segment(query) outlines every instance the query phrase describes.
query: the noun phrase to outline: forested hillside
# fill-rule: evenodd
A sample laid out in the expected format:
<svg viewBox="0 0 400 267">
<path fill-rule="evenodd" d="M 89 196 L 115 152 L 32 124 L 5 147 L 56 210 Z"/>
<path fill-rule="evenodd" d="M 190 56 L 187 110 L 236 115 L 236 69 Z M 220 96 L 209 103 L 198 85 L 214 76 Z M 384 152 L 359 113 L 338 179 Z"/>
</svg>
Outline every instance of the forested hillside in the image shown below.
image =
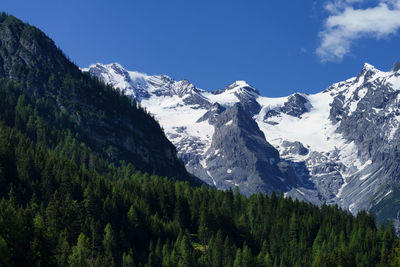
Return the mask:
<svg viewBox="0 0 400 267">
<path fill-rule="evenodd" d="M 0 127 L 0 180 L 1 186 L 0 217 L 0 255 L 4 266 L 138 266 L 340 266 L 398 266 L 400 258 L 399 241 L 391 224 L 377 229 L 372 216 L 362 212 L 355 217 L 335 207 L 325 205 L 320 208 L 306 203 L 283 198 L 283 195 L 254 195 L 249 198 L 236 192 L 229 191 L 225 192 L 205 187 L 191 187 L 188 183 L 177 182 L 135 171 L 131 165 L 115 166 L 99 159 L 98 164 L 104 166 L 99 171 L 88 168 L 87 164 L 78 164 L 57 149 L 51 150 L 41 143 L 35 143 L 16 129 L 7 127 L 2 123 Z M 78 146 L 72 150 L 79 162 L 85 154 L 85 148 Z"/>
<path fill-rule="evenodd" d="M 81 72 L 78 67 L 71 63 L 47 36 L 39 30 L 13 17 L 2 13 L 0 17 L 0 76 L 5 82 L 9 80 L 16 82 L 18 86 L 8 87 L 3 91 L 1 115 L 8 125 L 16 123 L 16 127 L 23 132 L 27 132 L 32 140 L 45 142 L 48 147 L 54 148 L 69 135 L 79 144 L 84 143 L 94 152 L 118 165 L 122 161 L 133 164 L 140 170 L 185 180 L 190 179 L 195 183 L 176 156 L 176 149 L 167 139 L 158 123 L 133 100 L 129 99 L 120 92 Z M 38 130 L 34 135 L 33 128 Z M 90 161 L 90 153 L 86 160 Z M 15 105 L 19 106 L 14 110 Z"/>
<path fill-rule="evenodd" d="M 333 206 L 316 206 L 275 195 L 253 195 L 248 198 L 237 191 L 220 191 L 200 185 L 187 174 L 177 160 L 174 149 L 164 136 L 155 120 L 120 93 L 87 75 L 81 74 L 41 32 L 3 13 L 0 20 L 0 56 L 2 64 L 0 87 L 0 266 L 339 266 L 398 266 L 400 262 L 400 243 L 391 224 L 377 227 L 371 215 L 361 212 L 356 217 Z M 33 51 L 42 51 L 37 56 L 26 59 L 26 46 Z M 156 174 L 175 177 L 184 181 L 158 176 Z M 125 145 L 131 137 L 134 144 Z M 145 169 L 155 174 L 146 174 Z M 119 120 L 128 122 L 122 125 Z"/>
</svg>

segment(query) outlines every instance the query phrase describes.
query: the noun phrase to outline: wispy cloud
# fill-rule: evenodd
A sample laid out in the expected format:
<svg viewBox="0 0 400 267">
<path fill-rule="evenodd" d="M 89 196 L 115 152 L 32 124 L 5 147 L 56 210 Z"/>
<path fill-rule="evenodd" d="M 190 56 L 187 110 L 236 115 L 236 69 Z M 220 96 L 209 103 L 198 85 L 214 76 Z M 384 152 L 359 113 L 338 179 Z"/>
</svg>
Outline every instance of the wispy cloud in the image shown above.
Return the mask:
<svg viewBox="0 0 400 267">
<path fill-rule="evenodd" d="M 320 34 L 321 42 L 316 51 L 322 62 L 333 61 L 341 61 L 346 54 L 350 52 L 351 46 L 354 41 L 363 37 L 370 37 L 378 39 L 384 38 L 396 33 L 400 27 L 400 0 L 380 0 L 376 6 L 367 8 L 356 8 L 360 3 L 365 2 L 362 0 L 338 0 L 328 2 L 325 8 L 331 15 L 326 19 L 323 30 Z"/>
</svg>

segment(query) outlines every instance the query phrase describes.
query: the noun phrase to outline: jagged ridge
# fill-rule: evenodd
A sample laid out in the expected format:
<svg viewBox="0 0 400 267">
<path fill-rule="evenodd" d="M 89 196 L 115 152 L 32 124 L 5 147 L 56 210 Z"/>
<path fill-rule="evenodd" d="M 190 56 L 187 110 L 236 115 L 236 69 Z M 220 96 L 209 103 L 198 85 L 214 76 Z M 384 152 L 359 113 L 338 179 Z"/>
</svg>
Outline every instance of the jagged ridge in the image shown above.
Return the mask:
<svg viewBox="0 0 400 267">
<path fill-rule="evenodd" d="M 237 186 L 247 193 L 270 192 L 269 188 L 284 191 L 286 195 L 320 204 L 325 202 L 339 205 L 354 212 L 364 209 L 369 209 L 390 195 L 393 190 L 398 187 L 397 169 L 398 163 L 397 157 L 399 118 L 398 94 L 400 87 L 399 67 L 396 63 L 390 72 L 379 71 L 370 64 L 365 64 L 361 71 L 356 77 L 334 84 L 322 92 L 312 95 L 297 93 L 287 97 L 277 98 L 269 98 L 261 96 L 258 91 L 243 81 L 238 81 L 221 90 L 207 91 L 191 86 L 192 91 L 180 95 L 174 92 L 164 83 L 157 84 L 169 92 L 157 96 L 149 85 L 148 97 L 140 102 L 154 114 L 166 131 L 168 136 L 178 149 L 179 156 L 184 160 L 187 169 L 209 183 L 221 188 Z M 235 107 L 235 103 L 239 103 L 245 112 L 257 123 L 257 128 L 265 135 L 264 139 L 279 151 L 280 156 L 277 163 L 287 166 L 285 170 L 287 177 L 281 177 L 275 173 L 273 177 L 259 180 L 257 185 L 250 185 L 243 176 L 249 173 L 259 159 L 268 155 L 268 153 L 256 156 L 257 160 L 243 168 L 235 168 L 230 162 L 237 162 L 238 156 L 230 155 L 229 150 L 231 145 L 225 144 L 225 153 L 215 146 L 217 140 L 228 140 L 229 132 L 222 132 L 225 127 L 217 122 Z M 234 142 L 239 143 L 246 134 L 240 133 L 241 126 L 232 123 L 232 127 L 239 130 Z M 218 154 L 218 173 L 212 173 L 216 165 L 211 163 Z M 281 187 L 272 181 L 279 178 L 287 186 Z M 241 155 L 247 162 L 251 162 L 251 156 Z M 194 92 L 198 98 L 188 102 L 184 99 L 193 99 Z M 91 66 L 88 70 L 92 73 L 96 66 Z M 158 76 L 146 76 L 147 81 Z M 265 175 L 269 172 L 264 170 L 259 173 Z M 171 81 L 178 87 L 180 82 Z M 392 140 L 388 145 L 387 140 Z"/>
</svg>

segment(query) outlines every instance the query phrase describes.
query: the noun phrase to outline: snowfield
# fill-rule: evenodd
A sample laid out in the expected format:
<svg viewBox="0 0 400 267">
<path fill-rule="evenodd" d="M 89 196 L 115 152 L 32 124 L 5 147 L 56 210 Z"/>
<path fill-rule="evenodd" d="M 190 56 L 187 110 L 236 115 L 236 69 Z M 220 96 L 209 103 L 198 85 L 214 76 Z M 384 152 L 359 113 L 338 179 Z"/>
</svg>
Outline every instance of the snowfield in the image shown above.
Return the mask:
<svg viewBox="0 0 400 267">
<path fill-rule="evenodd" d="M 140 105 L 152 113 L 161 125 L 170 141 L 175 145 L 187 168 L 208 183 L 217 187 L 220 185 L 218 177 L 211 173 L 207 161 L 206 155 L 212 144 L 215 127 L 210 119 L 201 120 L 202 117 L 217 110 L 213 104 L 217 103 L 227 110 L 239 102 L 259 107 L 252 116 L 268 142 L 279 151 L 281 158 L 292 165 L 300 182 L 298 188 L 289 188 L 285 194 L 316 203 L 336 203 L 354 212 L 367 207 L 365 195 L 372 193 L 385 197 L 393 191 L 389 189 L 379 195 L 377 189 L 379 182 L 375 184 L 374 180 L 380 172 L 365 152 L 356 139 L 344 136 L 342 121 L 360 117 L 368 102 L 380 97 L 380 87 L 390 93 L 400 90 L 400 75 L 399 70 L 384 72 L 366 63 L 358 76 L 336 83 L 319 93 L 309 95 L 298 93 L 286 97 L 272 98 L 261 96 L 257 90 L 244 81 L 236 81 L 222 90 L 210 91 L 197 88 L 187 80 L 175 81 L 166 75 L 149 75 L 134 71 L 127 71 L 117 63 L 105 65 L 99 63 L 82 70 L 87 71 L 124 92 L 128 96 L 136 98 Z M 391 106 L 386 107 L 372 106 L 369 114 L 362 118 L 363 122 L 371 123 L 384 113 L 386 117 L 383 135 L 389 140 L 397 137 L 400 123 L 400 114 L 389 117 L 398 110 L 399 93 Z M 225 179 L 226 183 L 232 186 L 242 186 L 240 181 Z M 210 157 L 226 157 L 221 151 L 216 150 Z M 227 168 L 222 172 L 226 175 L 234 174 L 235 168 Z M 223 127 L 232 127 L 233 121 L 228 120 Z M 311 199 L 309 192 L 315 192 Z M 299 153 L 299 148 L 307 153 Z M 281 177 L 277 177 L 280 181 L 286 181 Z M 270 162 L 271 166 L 277 162 Z"/>
</svg>

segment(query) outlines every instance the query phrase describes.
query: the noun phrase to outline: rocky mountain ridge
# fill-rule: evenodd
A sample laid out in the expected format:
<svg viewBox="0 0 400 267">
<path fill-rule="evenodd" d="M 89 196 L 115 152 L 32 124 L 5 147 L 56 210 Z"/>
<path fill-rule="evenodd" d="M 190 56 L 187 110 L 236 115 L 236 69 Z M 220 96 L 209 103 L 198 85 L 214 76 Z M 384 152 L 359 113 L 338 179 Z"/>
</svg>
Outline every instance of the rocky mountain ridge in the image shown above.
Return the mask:
<svg viewBox="0 0 400 267">
<path fill-rule="evenodd" d="M 188 170 L 206 182 L 222 189 L 238 186 L 242 192 L 248 194 L 258 192 L 266 193 L 282 190 L 286 195 L 318 204 L 336 204 L 354 213 L 362 209 L 370 210 L 389 199 L 395 198 L 399 182 L 399 140 L 400 112 L 398 103 L 400 88 L 400 71 L 397 62 L 391 71 L 382 72 L 366 62 L 358 76 L 334 84 L 323 91 L 313 95 L 296 93 L 287 97 L 271 98 L 261 96 L 257 90 L 243 81 L 237 81 L 221 90 L 209 91 L 197 88 L 187 81 L 176 81 L 166 76 L 153 76 L 125 70 L 118 64 L 96 64 L 84 69 L 104 81 L 124 91 L 126 95 L 134 97 L 157 118 L 170 140 L 177 148 L 179 156 L 184 162 Z M 395 213 L 383 217 L 399 218 Z"/>
</svg>

